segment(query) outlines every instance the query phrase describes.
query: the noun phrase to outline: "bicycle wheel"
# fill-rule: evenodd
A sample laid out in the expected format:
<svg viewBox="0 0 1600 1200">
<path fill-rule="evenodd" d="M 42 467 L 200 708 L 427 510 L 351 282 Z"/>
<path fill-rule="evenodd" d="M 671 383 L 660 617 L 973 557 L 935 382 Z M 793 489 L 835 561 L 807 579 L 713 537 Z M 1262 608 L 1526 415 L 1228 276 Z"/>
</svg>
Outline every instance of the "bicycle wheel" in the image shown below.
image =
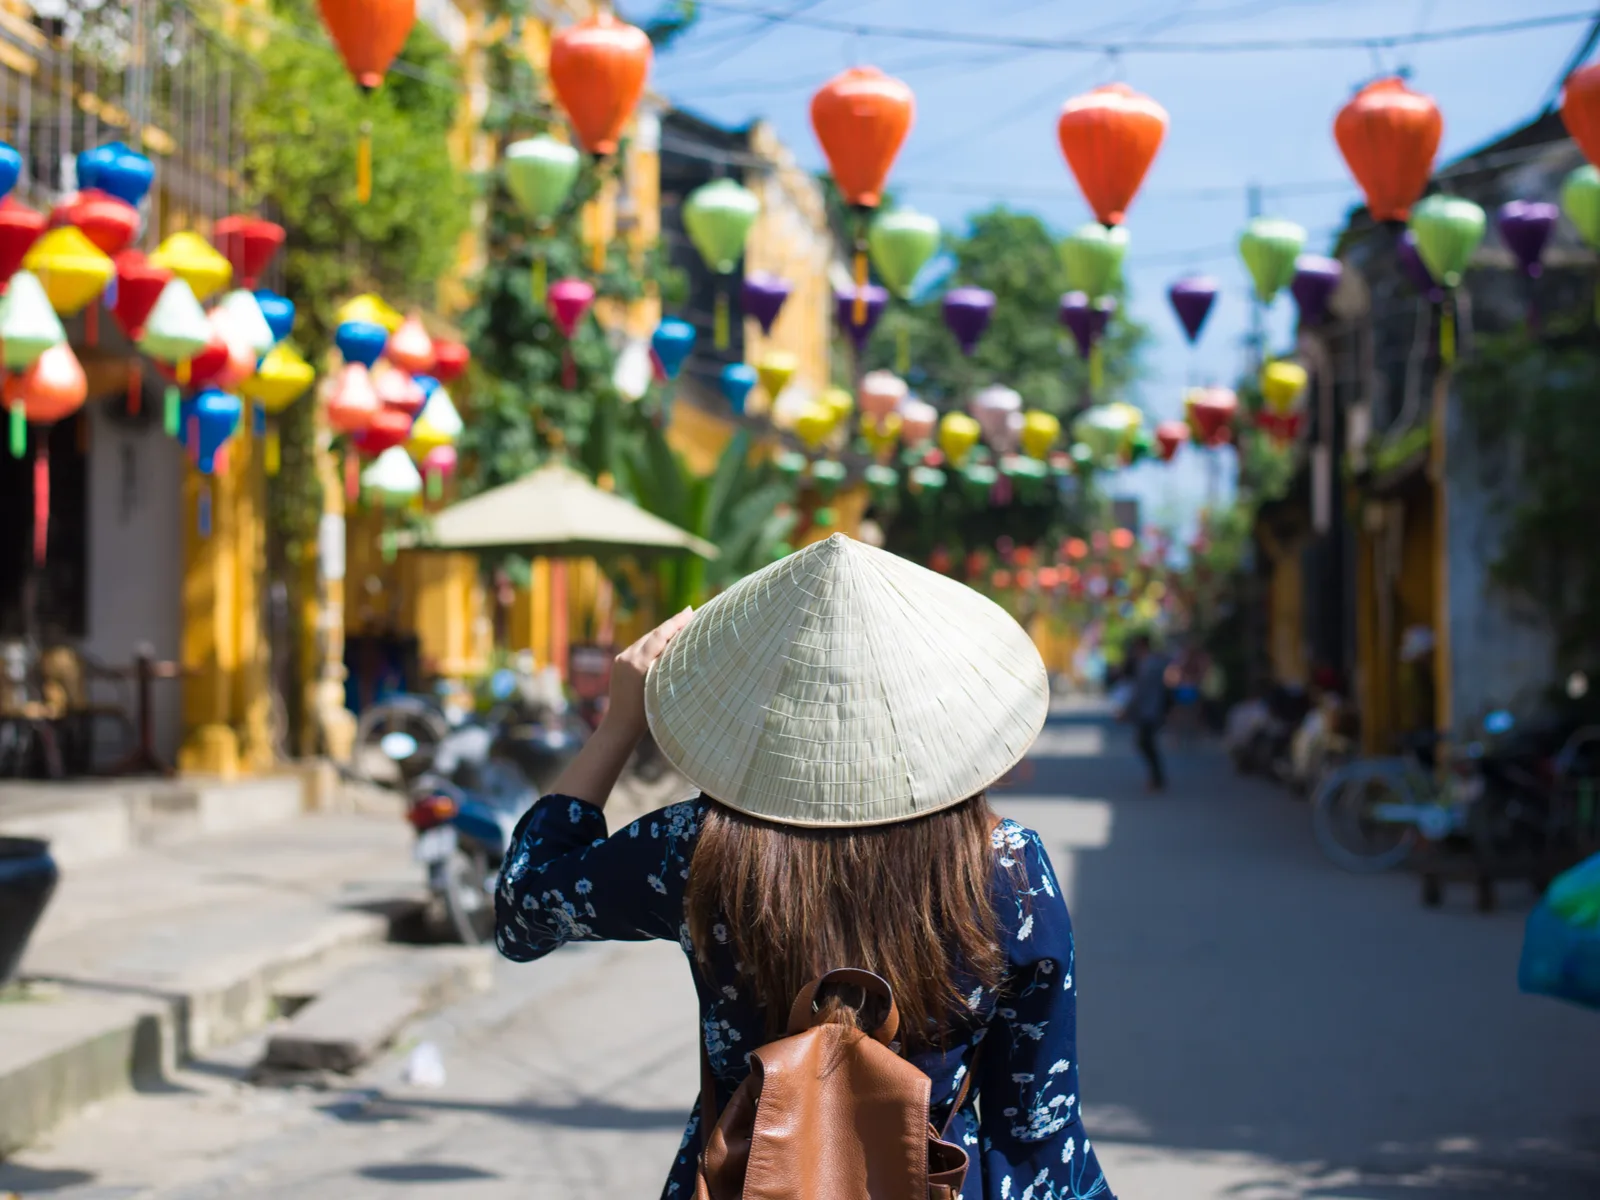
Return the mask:
<svg viewBox="0 0 1600 1200">
<path fill-rule="evenodd" d="M 426 701 L 414 697 L 398 696 L 367 709 L 359 720 L 352 753 L 351 772 L 358 778 L 368 782 L 393 785 L 402 781 L 399 767 L 381 748 L 382 739 L 392 733 L 405 733 L 417 743 L 416 755 L 431 755 L 449 731 L 444 718 Z"/>
<path fill-rule="evenodd" d="M 1402 764 L 1381 759 L 1353 762 L 1330 773 L 1321 781 L 1312 800 L 1312 830 L 1318 846 L 1332 863 L 1352 873 L 1376 873 L 1398 867 L 1407 860 L 1419 836 L 1413 826 L 1376 819 L 1377 805 L 1413 803 L 1414 798 Z"/>
</svg>

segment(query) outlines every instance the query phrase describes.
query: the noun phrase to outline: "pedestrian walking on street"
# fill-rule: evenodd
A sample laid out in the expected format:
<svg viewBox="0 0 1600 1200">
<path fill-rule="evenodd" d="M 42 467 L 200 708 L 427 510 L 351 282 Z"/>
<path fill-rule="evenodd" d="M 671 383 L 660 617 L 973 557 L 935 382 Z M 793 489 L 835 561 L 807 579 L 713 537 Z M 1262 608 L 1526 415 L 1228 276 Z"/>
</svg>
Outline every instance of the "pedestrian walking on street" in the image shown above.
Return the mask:
<svg viewBox="0 0 1600 1200">
<path fill-rule="evenodd" d="M 947 1200 L 1114 1200 L 1080 1117 L 1074 947 L 1068 910 L 1038 835 L 990 812 L 984 791 L 1024 757 L 1050 706 L 1046 669 L 1017 622 L 974 590 L 837 533 L 743 580 L 695 613 L 676 616 L 617 657 L 606 718 L 554 787 L 520 822 L 497 889 L 497 944 L 506 957 L 529 962 L 571 941 L 666 939 L 682 944 L 699 999 L 703 1090 L 662 1197 L 733 1200 L 748 1186 L 784 1200 L 865 1200 L 916 1195 Z M 602 809 L 635 743 L 648 727 L 663 753 L 702 793 L 609 834 Z"/>
<path fill-rule="evenodd" d="M 1133 639 L 1130 648 L 1130 663 L 1132 687 L 1128 704 L 1128 718 L 1136 729 L 1136 746 L 1147 767 L 1147 789 L 1153 792 L 1163 791 L 1166 786 L 1166 774 L 1158 738 L 1170 707 L 1169 662 L 1153 645 L 1150 636 L 1141 633 Z"/>
</svg>

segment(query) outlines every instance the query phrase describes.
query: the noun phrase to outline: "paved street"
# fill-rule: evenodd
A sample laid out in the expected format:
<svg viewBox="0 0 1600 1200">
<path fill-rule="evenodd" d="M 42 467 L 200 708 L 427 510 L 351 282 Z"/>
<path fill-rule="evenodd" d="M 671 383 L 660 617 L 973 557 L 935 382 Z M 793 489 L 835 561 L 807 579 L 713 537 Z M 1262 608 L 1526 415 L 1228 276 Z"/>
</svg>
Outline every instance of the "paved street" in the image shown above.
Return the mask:
<svg viewBox="0 0 1600 1200">
<path fill-rule="evenodd" d="M 1068 889 L 1077 927 L 1084 1113 L 1113 1185 L 1124 1200 L 1464 1200 L 1485 1196 L 1588 1200 L 1600 1195 L 1600 1017 L 1516 993 L 1514 974 L 1526 898 L 1511 894 L 1502 914 L 1478 916 L 1463 891 L 1441 913 L 1421 909 L 1410 878 L 1354 879 L 1320 862 L 1302 804 L 1271 788 L 1235 781 L 1213 750 L 1174 752 L 1172 793 L 1146 797 L 1123 732 L 1085 711 L 1057 718 L 999 807 L 1042 832 Z M 424 1022 L 408 1040 L 438 1046 L 448 1074 L 443 1088 L 413 1087 L 402 1080 L 409 1044 L 340 1091 L 257 1089 L 239 1079 L 260 1043 L 246 1043 L 184 1072 L 170 1091 L 105 1103 L 0 1170 L 0 1187 L 61 1200 L 293 1196 L 300 1200 L 390 1196 L 559 1198 L 656 1196 L 696 1086 L 692 989 L 675 945 L 577 947 L 533 967 L 502 963 L 495 990 Z"/>
</svg>

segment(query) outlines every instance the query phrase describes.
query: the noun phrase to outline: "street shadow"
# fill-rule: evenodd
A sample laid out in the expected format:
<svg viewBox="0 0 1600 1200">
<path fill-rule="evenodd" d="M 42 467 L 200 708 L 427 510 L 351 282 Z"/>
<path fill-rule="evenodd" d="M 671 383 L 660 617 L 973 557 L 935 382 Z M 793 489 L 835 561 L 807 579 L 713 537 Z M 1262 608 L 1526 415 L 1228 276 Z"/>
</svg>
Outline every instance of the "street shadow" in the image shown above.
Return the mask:
<svg viewBox="0 0 1600 1200">
<path fill-rule="evenodd" d="M 95 1177 L 87 1172 L 71 1169 L 57 1169 L 45 1170 L 30 1168 L 16 1163 L 0 1162 L 0 1194 L 8 1192 L 23 1196 L 56 1192 L 69 1188 L 77 1188 L 91 1183 Z"/>
<path fill-rule="evenodd" d="M 1520 994 L 1515 983 L 1525 905 L 1508 893 L 1506 910 L 1479 916 L 1464 893 L 1436 911 L 1421 907 L 1416 879 L 1403 873 L 1358 878 L 1325 862 L 1310 835 L 1308 808 L 1281 789 L 1235 776 L 1219 752 L 1202 748 L 1171 756 L 1169 792 L 1146 796 L 1125 732 L 1111 725 L 1099 758 L 1041 758 L 1025 795 L 996 797 L 1008 814 L 1039 829 L 1049 852 L 1069 868 L 1076 940 L 1082 1092 L 1087 1130 L 1103 1142 L 1255 1155 L 1270 1164 L 1316 1164 L 1329 1183 L 1294 1192 L 1239 1188 L 1242 1197 L 1469 1200 L 1488 1195 L 1590 1200 L 1600 1195 L 1600 1091 L 1592 1069 L 1600 1060 L 1600 1021 L 1580 1010 Z M 1110 843 L 1091 850 L 1073 844 L 1060 796 L 1103 800 L 1110 807 Z"/>
<path fill-rule="evenodd" d="M 631 1132 L 645 1132 L 683 1129 L 689 1116 L 687 1108 L 631 1108 L 596 1100 L 581 1099 L 572 1104 L 553 1105 L 534 1101 L 490 1102 L 390 1095 L 379 1091 L 343 1097 L 320 1108 L 326 1114 L 347 1123 L 376 1123 L 400 1120 L 418 1120 L 428 1113 L 457 1113 L 483 1115 L 517 1123 L 562 1128 Z"/>
<path fill-rule="evenodd" d="M 500 1178 L 498 1174 L 463 1164 L 419 1162 L 364 1166 L 357 1171 L 358 1175 L 378 1182 L 408 1184 L 427 1184 L 474 1181 Z"/>
</svg>

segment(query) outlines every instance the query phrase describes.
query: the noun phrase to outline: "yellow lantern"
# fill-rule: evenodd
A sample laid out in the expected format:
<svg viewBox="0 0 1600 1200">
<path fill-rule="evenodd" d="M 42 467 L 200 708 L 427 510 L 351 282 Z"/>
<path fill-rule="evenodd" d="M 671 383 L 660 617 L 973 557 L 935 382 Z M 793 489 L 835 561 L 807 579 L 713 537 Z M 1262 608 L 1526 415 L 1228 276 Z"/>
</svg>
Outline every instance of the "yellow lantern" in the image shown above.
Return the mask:
<svg viewBox="0 0 1600 1200">
<path fill-rule="evenodd" d="M 1260 382 L 1266 406 L 1274 414 L 1285 415 L 1293 410 L 1308 385 L 1308 374 L 1305 368 L 1292 360 L 1276 360 L 1266 364 L 1262 369 Z"/>
<path fill-rule="evenodd" d="M 884 416 L 876 419 L 865 415 L 862 420 L 862 433 L 874 456 L 880 460 L 885 458 L 891 453 L 898 442 L 902 431 L 903 420 L 899 412 L 891 412 Z"/>
<path fill-rule="evenodd" d="M 337 323 L 362 322 L 378 325 L 392 334 L 404 323 L 404 317 L 380 297 L 372 293 L 365 293 L 346 302 L 337 310 Z"/>
<path fill-rule="evenodd" d="M 836 425 L 846 422 L 854 409 L 854 401 L 850 393 L 839 387 L 830 387 L 824 390 L 820 398 L 820 403 L 827 405 L 834 413 Z"/>
<path fill-rule="evenodd" d="M 794 425 L 795 432 L 807 449 L 815 452 L 833 431 L 837 423 L 833 407 L 820 401 L 809 405 L 797 418 Z"/>
<path fill-rule="evenodd" d="M 240 393 L 270 414 L 279 413 L 291 405 L 310 388 L 315 378 L 315 369 L 293 348 L 283 342 L 272 348 L 262 360 L 256 372 L 239 385 Z"/>
<path fill-rule="evenodd" d="M 964 413 L 950 412 L 942 418 L 939 425 L 939 445 L 945 456 L 952 465 L 959 466 L 980 440 L 981 428 L 976 420 Z"/>
<path fill-rule="evenodd" d="M 798 367 L 798 363 L 794 355 L 783 352 L 773 352 L 764 356 L 756 366 L 759 380 L 770 401 L 775 402 L 794 375 Z"/>
<path fill-rule="evenodd" d="M 23 259 L 23 266 L 37 276 L 54 311 L 65 318 L 76 315 L 102 292 L 116 271 L 112 260 L 90 241 L 78 227 L 69 225 L 55 228 L 42 235 L 33 245 Z"/>
<path fill-rule="evenodd" d="M 1035 459 L 1043 460 L 1060 435 L 1060 421 L 1054 416 L 1041 410 L 1031 410 L 1025 414 L 1020 437 L 1024 453 Z"/>
<path fill-rule="evenodd" d="M 199 235 L 190 231 L 183 231 L 167 237 L 150 257 L 151 264 L 168 270 L 188 284 L 196 299 L 202 302 L 227 286 L 232 279 L 232 268 L 228 260 Z"/>
</svg>

